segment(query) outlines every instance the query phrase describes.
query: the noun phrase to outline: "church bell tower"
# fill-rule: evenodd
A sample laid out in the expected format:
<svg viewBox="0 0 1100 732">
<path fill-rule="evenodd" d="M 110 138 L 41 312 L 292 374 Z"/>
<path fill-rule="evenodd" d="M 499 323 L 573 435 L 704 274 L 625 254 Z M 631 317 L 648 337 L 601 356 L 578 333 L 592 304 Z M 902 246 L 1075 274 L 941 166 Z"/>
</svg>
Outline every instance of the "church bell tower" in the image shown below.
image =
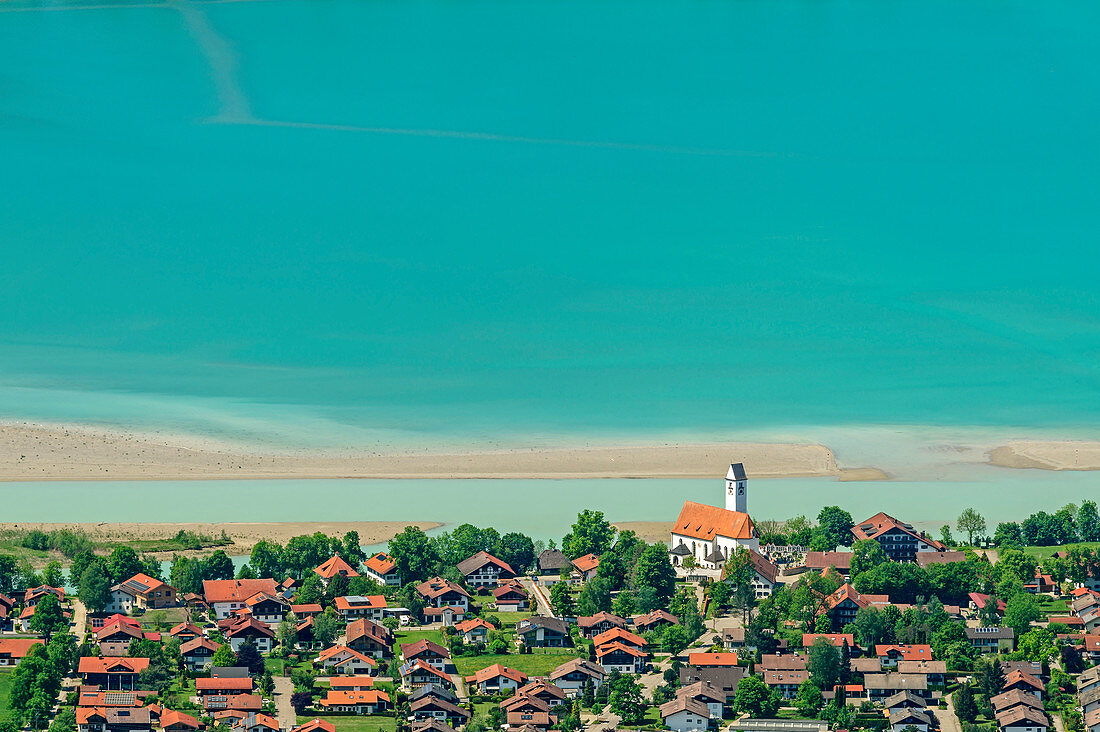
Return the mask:
<svg viewBox="0 0 1100 732">
<path fill-rule="evenodd" d="M 747 513 L 747 477 L 742 463 L 731 464 L 725 480 L 726 490 L 725 509 L 733 511 Z"/>
</svg>

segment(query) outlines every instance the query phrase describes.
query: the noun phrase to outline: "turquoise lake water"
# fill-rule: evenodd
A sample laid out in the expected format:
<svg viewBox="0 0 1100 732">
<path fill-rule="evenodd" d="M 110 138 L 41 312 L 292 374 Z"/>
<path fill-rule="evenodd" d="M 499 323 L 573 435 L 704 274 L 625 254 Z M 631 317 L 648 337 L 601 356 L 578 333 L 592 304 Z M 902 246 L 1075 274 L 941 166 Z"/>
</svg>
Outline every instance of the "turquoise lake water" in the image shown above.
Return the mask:
<svg viewBox="0 0 1100 732">
<path fill-rule="evenodd" d="M 467 2 L 363 0 L 67 4 L 0 2 L 0 417 L 118 424 L 293 446 L 503 444 L 827 434 L 874 424 L 1095 437 L 1100 407 L 1100 259 L 1095 222 L 1100 182 L 1100 78 L 1096 73 L 1100 4 L 1084 2 L 942 1 Z"/>
</svg>

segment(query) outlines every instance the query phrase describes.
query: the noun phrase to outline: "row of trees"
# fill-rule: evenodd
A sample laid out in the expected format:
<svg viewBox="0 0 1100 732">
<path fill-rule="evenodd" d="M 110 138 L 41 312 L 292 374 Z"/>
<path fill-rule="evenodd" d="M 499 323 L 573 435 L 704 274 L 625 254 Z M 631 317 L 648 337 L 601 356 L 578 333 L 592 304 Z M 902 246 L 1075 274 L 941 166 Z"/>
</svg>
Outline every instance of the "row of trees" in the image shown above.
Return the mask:
<svg viewBox="0 0 1100 732">
<path fill-rule="evenodd" d="M 462 524 L 450 532 L 445 532 L 429 538 L 419 527 L 407 527 L 389 542 L 388 552 L 405 582 L 418 582 L 437 575 L 461 581 L 454 566 L 480 551 L 485 551 L 508 563 L 517 573 L 524 573 L 534 565 L 538 552 L 543 546 L 522 533 L 510 532 L 501 536 L 493 527 L 482 529 L 470 524 Z"/>
<path fill-rule="evenodd" d="M 357 531 L 348 531 L 342 539 L 328 536 L 320 532 L 292 537 L 284 546 L 275 541 L 261 540 L 254 545 L 246 568 L 242 567 L 243 576 L 282 579 L 289 576 L 299 580 L 307 577 L 313 569 L 336 554 L 354 567 L 359 565 L 365 558 Z"/>
<path fill-rule="evenodd" d="M 1041 510 L 1032 514 L 1021 523 L 1007 522 L 998 524 L 992 541 L 998 545 L 1054 546 L 1078 542 L 1100 542 L 1100 514 L 1095 501 L 1085 500 L 1079 507 L 1071 503 L 1051 514 Z"/>
</svg>

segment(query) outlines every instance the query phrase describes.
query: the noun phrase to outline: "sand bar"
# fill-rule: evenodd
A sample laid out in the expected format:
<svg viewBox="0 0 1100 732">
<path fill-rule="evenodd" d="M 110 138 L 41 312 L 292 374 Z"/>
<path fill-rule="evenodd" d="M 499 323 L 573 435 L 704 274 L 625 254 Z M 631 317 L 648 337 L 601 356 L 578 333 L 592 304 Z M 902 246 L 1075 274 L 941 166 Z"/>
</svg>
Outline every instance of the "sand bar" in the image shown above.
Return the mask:
<svg viewBox="0 0 1100 732">
<path fill-rule="evenodd" d="M 816 444 L 733 443 L 611 447 L 543 448 L 441 453 L 421 452 L 366 453 L 338 452 L 253 453 L 245 449 L 181 438 L 75 426 L 10 424 L 0 425 L 0 480 L 77 480 L 339 478 L 709 478 L 724 475 L 730 462 L 742 461 L 753 478 L 830 476 L 846 479 L 883 479 L 888 476 L 875 468 L 840 469 L 830 448 Z"/>
<path fill-rule="evenodd" d="M 1015 441 L 1006 445 L 995 448 L 988 455 L 989 462 L 994 465 L 1011 468 L 1024 468 L 1063 471 L 1079 471 L 1100 470 L 1100 442 L 1090 441 Z"/>
<path fill-rule="evenodd" d="M 213 523 L 190 522 L 178 523 L 111 522 L 105 523 L 52 523 L 32 522 L 0 523 L 0 533 L 11 530 L 25 531 L 39 529 L 47 532 L 57 529 L 79 529 L 94 539 L 104 541 L 163 539 L 173 537 L 181 530 L 211 537 L 220 537 L 223 531 L 233 540 L 234 544 L 216 547 L 230 555 L 244 555 L 250 553 L 253 546 L 263 538 L 283 544 L 295 536 L 320 532 L 330 536 L 343 537 L 347 531 L 358 531 L 361 544 L 368 545 L 386 542 L 407 526 L 417 526 L 426 531 L 442 525 L 432 521 L 374 521 L 336 522 L 237 522 Z M 210 554 L 215 548 L 189 552 L 153 552 L 153 554 Z"/>
</svg>

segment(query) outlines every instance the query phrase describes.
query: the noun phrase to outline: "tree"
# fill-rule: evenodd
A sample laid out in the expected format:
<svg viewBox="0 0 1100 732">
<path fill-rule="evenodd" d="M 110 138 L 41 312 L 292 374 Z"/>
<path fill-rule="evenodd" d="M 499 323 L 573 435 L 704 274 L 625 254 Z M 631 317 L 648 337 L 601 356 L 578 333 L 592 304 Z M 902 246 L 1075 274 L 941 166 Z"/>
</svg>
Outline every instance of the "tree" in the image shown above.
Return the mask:
<svg viewBox="0 0 1100 732">
<path fill-rule="evenodd" d="M 295 692 L 291 695 L 290 702 L 298 715 L 302 715 L 312 702 L 313 698 L 311 692 Z"/>
<path fill-rule="evenodd" d="M 0 555 L 0 592 L 7 594 L 14 592 L 15 580 L 18 574 L 18 566 L 13 556 L 7 555 Z"/>
<path fill-rule="evenodd" d="M 977 717 L 978 713 L 978 708 L 974 698 L 973 692 L 969 684 L 964 684 L 960 685 L 954 694 L 953 699 L 955 711 L 959 719 L 965 722 L 973 723 Z"/>
<path fill-rule="evenodd" d="M 591 553 L 600 556 L 610 549 L 615 537 L 616 530 L 604 517 L 603 511 L 586 510 L 579 513 L 577 520 L 572 526 L 570 533 L 563 538 L 562 545 L 562 551 L 572 559 Z"/>
<path fill-rule="evenodd" d="M 601 611 L 610 611 L 612 603 L 610 581 L 599 577 L 595 577 L 586 583 L 580 594 L 577 607 L 578 611 L 581 615 L 589 616 Z"/>
<path fill-rule="evenodd" d="M 854 524 L 850 513 L 841 509 L 837 506 L 826 506 L 819 513 L 817 518 L 819 525 L 827 542 L 829 551 L 839 546 L 850 546 L 852 538 L 851 531 Z"/>
<path fill-rule="evenodd" d="M 203 579 L 216 580 L 221 580 L 232 579 L 235 571 L 232 560 L 223 550 L 216 550 L 208 557 L 202 561 L 202 575 Z"/>
<path fill-rule="evenodd" d="M 947 524 L 942 525 L 940 530 L 941 538 L 941 542 L 948 547 L 954 547 L 956 543 L 951 532 L 950 526 Z"/>
<path fill-rule="evenodd" d="M 1079 538 L 1085 542 L 1096 542 L 1100 541 L 1100 512 L 1098 512 L 1096 501 L 1086 500 L 1082 503 L 1077 515 L 1077 522 Z"/>
<path fill-rule="evenodd" d="M 35 611 L 30 621 L 30 627 L 32 631 L 43 634 L 48 642 L 52 635 L 68 627 L 68 622 L 65 618 L 58 599 L 54 594 L 50 593 L 39 600 L 35 607 Z"/>
<path fill-rule="evenodd" d="M 51 587 L 64 587 L 65 576 L 60 563 L 55 560 L 48 563 L 43 571 L 42 577 L 43 583 Z"/>
<path fill-rule="evenodd" d="M 76 732 L 76 719 L 74 709 L 67 707 L 63 707 L 57 714 L 49 726 L 49 732 Z"/>
<path fill-rule="evenodd" d="M 90 612 L 102 612 L 110 598 L 110 581 L 101 562 L 95 561 L 87 566 L 80 578 L 78 597 Z"/>
<path fill-rule="evenodd" d="M 850 576 L 854 578 L 864 572 L 870 570 L 889 560 L 878 540 L 870 539 L 855 542 L 850 563 Z"/>
<path fill-rule="evenodd" d="M 807 666 L 811 679 L 819 689 L 832 689 L 840 679 L 841 671 L 841 655 L 839 649 L 830 641 L 824 638 L 818 638 L 808 651 Z"/>
<path fill-rule="evenodd" d="M 623 724 L 630 725 L 643 725 L 647 707 L 642 694 L 642 685 L 631 675 L 613 673 L 608 681 L 609 687 L 609 708 L 615 714 L 621 717 Z"/>
<path fill-rule="evenodd" d="M 266 540 L 261 540 L 253 546 L 248 563 L 252 570 L 258 577 L 280 579 L 284 573 L 283 550 L 277 543 Z"/>
<path fill-rule="evenodd" d="M 556 613 L 560 616 L 572 616 L 576 614 L 576 607 L 571 593 L 567 583 L 563 582 L 558 582 L 551 587 L 551 602 Z"/>
<path fill-rule="evenodd" d="M 1028 660 L 1046 663 L 1052 658 L 1058 655 L 1058 650 L 1054 633 L 1048 628 L 1036 628 L 1017 636 L 1017 653 Z"/>
<path fill-rule="evenodd" d="M 869 650 L 878 644 L 893 642 L 894 628 L 888 621 L 881 612 L 870 607 L 865 607 L 858 610 L 853 621 L 854 631 L 861 647 Z"/>
<path fill-rule="evenodd" d="M 294 649 L 297 639 L 297 619 L 293 613 L 289 613 L 286 617 L 277 627 L 277 637 L 279 646 L 284 655 Z"/>
<path fill-rule="evenodd" d="M 812 681 L 808 680 L 801 683 L 794 701 L 796 707 L 801 715 L 808 718 L 812 718 L 824 705 L 824 701 L 821 689 L 815 685 Z"/>
<path fill-rule="evenodd" d="M 674 591 L 676 578 L 675 571 L 670 563 L 668 551 L 663 545 L 653 544 L 647 546 L 641 553 L 635 566 L 631 584 L 636 592 L 644 588 L 652 588 L 662 605 L 670 599 Z"/>
<path fill-rule="evenodd" d="M 1018 639 L 1030 630 L 1031 623 L 1039 620 L 1042 616 L 1038 603 L 1034 596 L 1021 592 L 1007 601 L 1006 608 L 1002 622 L 1006 626 L 1013 629 Z"/>
<path fill-rule="evenodd" d="M 508 532 L 502 537 L 500 543 L 500 553 L 499 558 L 508 563 L 517 574 L 523 574 L 534 564 L 536 557 L 533 540 L 528 536 L 515 532 Z"/>
<path fill-rule="evenodd" d="M 1018 546 L 1023 543 L 1021 529 L 1018 523 L 1012 522 L 1003 522 L 998 524 L 993 537 L 993 543 L 999 547 L 1006 546 Z"/>
<path fill-rule="evenodd" d="M 67 675 L 75 669 L 80 657 L 80 651 L 76 639 L 70 632 L 55 632 L 47 646 L 48 657 L 62 675 Z"/>
<path fill-rule="evenodd" d="M 756 676 L 746 676 L 738 684 L 735 696 L 735 708 L 737 712 L 757 718 L 767 718 L 774 717 L 778 709 L 780 702 L 778 693 L 770 692 L 763 680 Z"/>
<path fill-rule="evenodd" d="M 264 668 L 264 660 L 256 645 L 250 639 L 245 641 L 240 645 L 236 655 L 236 665 L 248 668 L 250 673 L 255 675 L 261 673 Z"/>
<path fill-rule="evenodd" d="M 979 684 L 983 695 L 987 700 L 998 694 L 1002 691 L 1005 681 L 1005 675 L 998 659 L 994 659 L 991 663 L 984 666 L 979 678 Z"/>
<path fill-rule="evenodd" d="M 334 640 L 339 632 L 340 628 L 339 622 L 335 613 L 331 607 L 323 613 L 314 618 L 313 629 L 314 639 L 325 647 L 329 646 Z"/>
<path fill-rule="evenodd" d="M 113 582 L 121 582 L 133 576 L 142 572 L 144 568 L 140 559 L 134 549 L 128 546 L 119 546 L 113 550 L 108 560 L 108 570 Z"/>
<path fill-rule="evenodd" d="M 975 536 L 985 531 L 987 527 L 985 518 L 974 509 L 967 507 L 959 516 L 956 523 L 957 529 L 961 532 L 965 532 L 968 537 L 968 544 L 973 547 L 975 543 Z"/>
<path fill-rule="evenodd" d="M 362 549 L 361 541 L 357 531 L 352 530 L 345 533 L 342 543 L 340 554 L 342 558 L 354 567 L 358 567 L 366 558 L 366 556 Z"/>
<path fill-rule="evenodd" d="M 227 643 L 219 647 L 212 657 L 212 665 L 215 667 L 230 667 L 235 666 L 237 662 L 236 655 L 232 650 L 231 646 Z"/>
<path fill-rule="evenodd" d="M 423 530 L 414 526 L 408 526 L 388 543 L 388 552 L 396 565 L 396 569 L 403 581 L 407 583 L 421 581 L 427 578 L 432 570 L 437 560 L 436 554 Z"/>
<path fill-rule="evenodd" d="M 258 686 L 262 696 L 271 697 L 274 691 L 274 683 L 272 675 L 269 670 L 265 669 L 259 681 Z"/>
</svg>

